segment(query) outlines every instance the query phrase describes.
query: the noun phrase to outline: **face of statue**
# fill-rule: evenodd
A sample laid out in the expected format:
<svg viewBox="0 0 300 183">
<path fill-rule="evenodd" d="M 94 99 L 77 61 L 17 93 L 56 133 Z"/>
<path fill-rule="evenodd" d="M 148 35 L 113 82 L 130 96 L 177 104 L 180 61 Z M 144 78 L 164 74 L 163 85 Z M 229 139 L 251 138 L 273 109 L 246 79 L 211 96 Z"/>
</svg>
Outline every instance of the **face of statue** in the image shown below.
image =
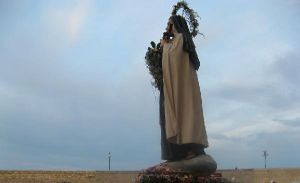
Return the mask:
<svg viewBox="0 0 300 183">
<path fill-rule="evenodd" d="M 173 21 L 170 19 L 169 19 L 167 24 L 166 31 L 170 33 L 174 33 L 174 29 L 175 29 Z"/>
</svg>

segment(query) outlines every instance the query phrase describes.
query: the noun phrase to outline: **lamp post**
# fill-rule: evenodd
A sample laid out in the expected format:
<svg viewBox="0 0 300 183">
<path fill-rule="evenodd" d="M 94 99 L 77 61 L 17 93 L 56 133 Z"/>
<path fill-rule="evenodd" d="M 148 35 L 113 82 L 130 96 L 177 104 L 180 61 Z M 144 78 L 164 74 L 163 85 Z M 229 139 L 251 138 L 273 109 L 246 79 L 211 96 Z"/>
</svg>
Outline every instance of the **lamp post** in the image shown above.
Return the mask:
<svg viewBox="0 0 300 183">
<path fill-rule="evenodd" d="M 265 149 L 263 152 L 263 154 L 265 162 L 265 169 L 266 167 L 266 159 L 269 154 L 268 153 Z"/>
<path fill-rule="evenodd" d="M 109 170 L 110 172 L 110 168 L 111 166 L 110 164 L 111 160 L 111 156 L 112 158 L 110 151 L 108 156 L 109 162 Z"/>
</svg>

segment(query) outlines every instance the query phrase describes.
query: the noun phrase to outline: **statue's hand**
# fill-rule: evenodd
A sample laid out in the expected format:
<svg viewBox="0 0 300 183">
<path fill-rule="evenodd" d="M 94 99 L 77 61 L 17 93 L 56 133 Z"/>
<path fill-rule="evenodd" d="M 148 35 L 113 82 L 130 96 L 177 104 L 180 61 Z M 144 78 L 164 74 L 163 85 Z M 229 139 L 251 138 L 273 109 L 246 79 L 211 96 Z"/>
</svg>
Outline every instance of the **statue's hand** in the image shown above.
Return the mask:
<svg viewBox="0 0 300 183">
<path fill-rule="evenodd" d="M 168 40 L 160 39 L 160 43 L 162 48 L 163 47 L 165 43 L 166 44 L 170 42 Z"/>
</svg>

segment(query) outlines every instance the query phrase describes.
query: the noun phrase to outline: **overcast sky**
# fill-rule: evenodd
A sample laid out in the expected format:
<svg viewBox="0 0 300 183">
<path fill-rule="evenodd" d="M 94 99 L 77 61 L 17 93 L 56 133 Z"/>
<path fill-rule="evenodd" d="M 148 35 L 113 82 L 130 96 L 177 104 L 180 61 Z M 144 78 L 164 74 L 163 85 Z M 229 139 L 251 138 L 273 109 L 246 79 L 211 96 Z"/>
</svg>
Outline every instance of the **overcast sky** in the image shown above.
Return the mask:
<svg viewBox="0 0 300 183">
<path fill-rule="evenodd" d="M 151 85 L 151 77 L 146 67 L 144 57 L 150 41 L 159 41 L 176 0 L 154 1 L 127 0 L 97 1 L 96 0 L 68 1 L 55 0 L 51 1 L 17 0 L 1 0 L 0 6 L 0 169 L 98 170 L 108 170 L 108 151 L 112 153 L 112 170 L 139 170 L 160 162 L 160 129 L 158 119 L 158 92 Z M 216 159 L 219 169 L 235 168 L 260 168 L 264 167 L 263 150 L 268 150 L 268 167 L 300 167 L 300 161 L 300 35 L 300 0 L 232 0 L 228 1 L 206 0 L 189 0 L 189 4 L 201 17 L 200 30 L 206 37 L 198 36 L 195 41 L 201 64 L 198 74 L 203 100 L 205 120 L 210 146 L 206 151 Z"/>
</svg>

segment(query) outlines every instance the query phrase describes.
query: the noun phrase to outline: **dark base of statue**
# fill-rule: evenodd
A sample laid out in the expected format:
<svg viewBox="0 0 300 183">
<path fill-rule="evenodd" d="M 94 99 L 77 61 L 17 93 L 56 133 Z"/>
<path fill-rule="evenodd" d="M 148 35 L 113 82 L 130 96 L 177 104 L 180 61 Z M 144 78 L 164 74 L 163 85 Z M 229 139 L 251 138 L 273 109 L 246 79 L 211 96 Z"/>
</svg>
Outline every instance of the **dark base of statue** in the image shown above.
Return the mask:
<svg viewBox="0 0 300 183">
<path fill-rule="evenodd" d="M 139 173 L 136 179 L 135 183 L 222 183 L 224 182 L 220 173 L 216 173 L 217 165 L 215 161 L 211 156 L 207 155 L 199 155 L 191 159 L 175 161 L 168 161 L 155 166 L 149 168 Z"/>
<path fill-rule="evenodd" d="M 196 173 L 200 175 L 207 176 L 215 172 L 217 168 L 217 165 L 214 159 L 209 155 L 203 154 L 204 155 L 199 155 L 191 159 L 185 160 L 184 158 L 183 160 L 166 162 L 164 164 L 168 167 L 174 170 L 178 171 L 187 172 Z"/>
</svg>

